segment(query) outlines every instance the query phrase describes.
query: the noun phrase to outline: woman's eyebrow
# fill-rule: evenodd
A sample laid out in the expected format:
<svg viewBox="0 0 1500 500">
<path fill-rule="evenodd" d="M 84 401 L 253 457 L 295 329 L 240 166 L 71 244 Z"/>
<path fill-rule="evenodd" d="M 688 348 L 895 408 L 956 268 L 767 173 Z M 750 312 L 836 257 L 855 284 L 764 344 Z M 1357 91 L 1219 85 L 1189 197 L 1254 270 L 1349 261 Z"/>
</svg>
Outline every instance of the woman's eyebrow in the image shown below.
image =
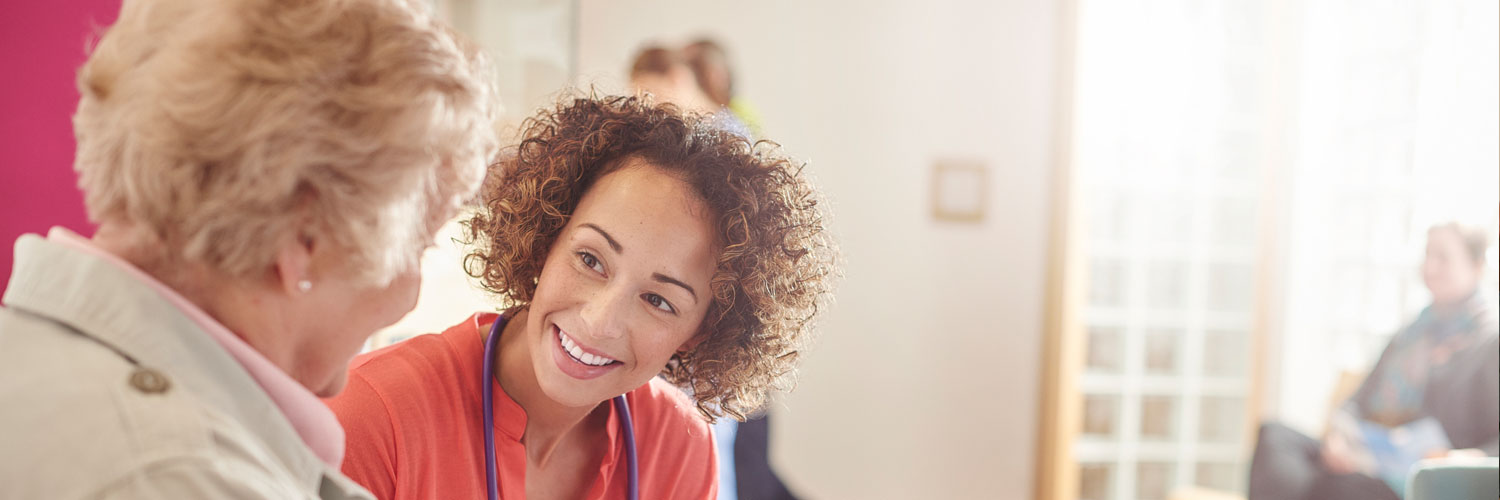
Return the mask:
<svg viewBox="0 0 1500 500">
<path fill-rule="evenodd" d="M 694 289 L 689 285 L 681 281 L 659 273 L 653 273 L 653 278 L 659 282 L 676 285 L 684 289 L 689 292 L 695 303 L 698 300 Z"/>
<path fill-rule="evenodd" d="M 592 229 L 594 230 L 604 237 L 611 248 L 618 253 L 623 254 L 623 248 L 613 237 L 597 225 L 590 223 L 582 223 L 580 227 Z"/>
</svg>

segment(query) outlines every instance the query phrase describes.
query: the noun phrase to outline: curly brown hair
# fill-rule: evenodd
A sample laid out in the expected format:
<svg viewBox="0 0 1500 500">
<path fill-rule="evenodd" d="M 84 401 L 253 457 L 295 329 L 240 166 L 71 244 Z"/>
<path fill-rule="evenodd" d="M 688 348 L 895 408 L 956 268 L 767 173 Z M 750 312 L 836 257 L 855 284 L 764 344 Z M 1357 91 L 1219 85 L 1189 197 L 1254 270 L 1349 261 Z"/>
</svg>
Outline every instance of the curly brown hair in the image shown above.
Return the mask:
<svg viewBox="0 0 1500 500">
<path fill-rule="evenodd" d="M 523 138 L 495 167 L 497 175 L 482 189 L 480 209 L 466 222 L 467 244 L 472 245 L 463 265 L 490 292 L 515 305 L 530 304 L 547 255 L 577 205 L 596 180 L 633 160 L 642 160 L 688 183 L 710 209 L 721 248 L 711 283 L 713 299 L 699 332 L 704 339 L 690 350 L 675 356 L 661 371 L 665 379 L 691 391 L 699 411 L 712 422 L 717 414 L 741 420 L 762 406 L 771 390 L 784 390 L 812 328 L 811 321 L 829 298 L 838 267 L 835 247 L 827 232 L 819 194 L 803 175 L 803 166 L 784 155 L 775 143 L 751 141 L 715 126 L 709 116 L 685 114 L 672 104 L 656 104 L 645 98 L 588 96 L 562 100 L 553 109 L 543 109 L 522 125 Z"/>
</svg>

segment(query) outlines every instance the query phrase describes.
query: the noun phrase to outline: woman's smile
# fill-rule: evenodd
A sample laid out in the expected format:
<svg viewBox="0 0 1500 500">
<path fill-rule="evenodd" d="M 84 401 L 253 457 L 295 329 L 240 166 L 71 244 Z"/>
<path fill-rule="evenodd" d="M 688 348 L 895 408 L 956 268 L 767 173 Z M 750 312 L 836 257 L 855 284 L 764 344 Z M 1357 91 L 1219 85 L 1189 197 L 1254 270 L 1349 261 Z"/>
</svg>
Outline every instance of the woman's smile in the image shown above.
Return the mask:
<svg viewBox="0 0 1500 500">
<path fill-rule="evenodd" d="M 612 358 L 598 351 L 582 345 L 554 323 L 550 329 L 552 333 L 553 359 L 563 373 L 577 379 L 586 380 L 598 377 L 623 366 L 623 362 Z"/>
</svg>

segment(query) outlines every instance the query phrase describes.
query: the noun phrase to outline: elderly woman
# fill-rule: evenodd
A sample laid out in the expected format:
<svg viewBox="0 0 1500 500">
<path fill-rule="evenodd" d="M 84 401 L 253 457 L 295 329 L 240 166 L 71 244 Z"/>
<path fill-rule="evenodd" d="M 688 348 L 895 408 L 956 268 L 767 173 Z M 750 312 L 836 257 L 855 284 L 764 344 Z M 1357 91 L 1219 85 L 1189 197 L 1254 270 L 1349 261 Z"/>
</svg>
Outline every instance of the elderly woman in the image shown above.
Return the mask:
<svg viewBox="0 0 1500 500">
<path fill-rule="evenodd" d="M 1252 499 L 1396 499 L 1408 472 L 1393 460 L 1383 465 L 1373 459 L 1363 435 L 1376 429 L 1402 427 L 1409 430 L 1430 427 L 1447 444 L 1393 441 L 1395 447 L 1405 446 L 1397 451 L 1416 456 L 1495 456 L 1500 449 L 1500 351 L 1496 298 L 1482 291 L 1489 237 L 1481 228 L 1449 222 L 1430 228 L 1421 275 L 1434 300 L 1410 325 L 1394 336 L 1357 392 L 1333 414 L 1327 434 L 1319 441 L 1279 423 L 1267 423 L 1261 427 L 1251 467 L 1248 497 Z"/>
<path fill-rule="evenodd" d="M 716 492 L 715 447 L 706 421 L 716 415 L 744 418 L 791 371 L 819 307 L 827 299 L 836 262 L 816 193 L 795 162 L 668 105 L 654 105 L 636 98 L 579 98 L 535 116 L 499 182 L 487 184 L 481 209 L 467 222 L 473 248 L 466 261 L 468 271 L 511 308 L 502 314 L 477 313 L 438 335 L 423 335 L 355 360 L 349 390 L 328 402 L 350 432 L 345 472 L 383 499 L 471 498 L 548 499 L 605 498 L 712 499 Z"/>
<path fill-rule="evenodd" d="M 345 439 L 337 420 L 317 398 L 341 392 L 349 362 L 370 335 L 412 309 L 419 286 L 418 258 L 438 229 L 476 189 L 494 149 L 492 92 L 479 59 L 442 27 L 405 2 L 382 0 L 325 2 L 129 0 L 78 73 L 81 100 L 74 118 L 80 185 L 98 232 L 90 239 L 56 228 L 45 237 L 25 235 L 15 243 L 16 264 L 0 319 L 0 498 L 367 498 L 367 493 L 339 473 Z"/>
</svg>

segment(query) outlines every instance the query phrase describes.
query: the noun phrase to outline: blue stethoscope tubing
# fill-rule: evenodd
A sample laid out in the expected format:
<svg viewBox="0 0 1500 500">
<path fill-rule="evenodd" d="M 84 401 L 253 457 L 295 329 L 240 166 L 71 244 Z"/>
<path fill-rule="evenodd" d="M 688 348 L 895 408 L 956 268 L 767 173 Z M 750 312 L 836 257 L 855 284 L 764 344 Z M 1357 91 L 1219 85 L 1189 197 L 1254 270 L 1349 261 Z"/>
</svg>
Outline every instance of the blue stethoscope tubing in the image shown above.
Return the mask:
<svg viewBox="0 0 1500 500">
<path fill-rule="evenodd" d="M 494 378 L 494 356 L 500 332 L 506 320 L 503 315 L 495 320 L 485 344 L 483 367 L 483 377 L 481 381 L 483 400 L 483 424 L 488 500 L 498 500 L 498 484 L 494 446 L 493 382 Z M 639 500 L 638 464 L 636 443 L 633 423 L 625 395 L 613 397 L 613 405 L 620 416 L 627 456 L 627 469 L 629 477 L 627 492 L 627 500 Z"/>
</svg>

